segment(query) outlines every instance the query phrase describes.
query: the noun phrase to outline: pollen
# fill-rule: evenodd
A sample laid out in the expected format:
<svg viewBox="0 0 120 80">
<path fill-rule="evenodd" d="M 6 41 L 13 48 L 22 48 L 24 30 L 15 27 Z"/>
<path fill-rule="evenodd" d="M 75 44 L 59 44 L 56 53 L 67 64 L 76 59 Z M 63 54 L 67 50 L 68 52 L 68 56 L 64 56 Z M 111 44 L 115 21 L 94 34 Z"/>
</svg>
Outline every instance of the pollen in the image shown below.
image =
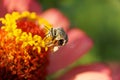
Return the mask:
<svg viewBox="0 0 120 80">
<path fill-rule="evenodd" d="M 43 29 L 42 25 L 47 26 L 47 28 L 49 28 L 50 30 L 51 26 L 45 19 L 41 18 L 34 13 L 30 13 L 26 11 L 26 12 L 21 13 L 21 14 L 17 12 L 13 12 L 12 14 L 7 14 L 6 13 L 5 18 L 1 18 L 0 21 L 2 22 L 3 26 L 0 28 L 6 31 L 6 32 L 10 32 L 7 35 L 7 36 L 13 38 L 11 37 L 15 37 L 17 39 L 14 41 L 19 42 L 21 42 L 19 41 L 23 42 L 22 47 L 24 48 L 29 45 L 32 46 L 34 46 L 34 49 L 38 49 L 39 51 L 37 52 L 40 52 L 40 48 L 43 47 L 47 47 L 42 45 L 46 45 L 44 44 L 41 45 L 41 43 L 45 42 L 41 39 L 46 36 L 44 35 L 47 33 L 48 29 L 47 30 L 45 26 Z M 41 27 L 41 32 L 40 30 Z"/>
<path fill-rule="evenodd" d="M 6 14 L 4 18 L 0 18 L 0 23 L 1 21 L 2 25 L 0 29 L 0 73 L 0 80 L 36 80 L 41 79 L 39 80 L 44 80 L 47 73 L 46 68 L 49 62 L 48 58 L 49 48 L 50 47 L 46 46 L 46 41 L 48 41 L 51 39 L 45 40 L 44 39 L 50 28 L 52 28 L 52 25 L 47 22 L 46 20 L 39 16 L 34 12 L 30 12 L 26 11 L 21 13 L 17 12 L 14 12 Z"/>
</svg>

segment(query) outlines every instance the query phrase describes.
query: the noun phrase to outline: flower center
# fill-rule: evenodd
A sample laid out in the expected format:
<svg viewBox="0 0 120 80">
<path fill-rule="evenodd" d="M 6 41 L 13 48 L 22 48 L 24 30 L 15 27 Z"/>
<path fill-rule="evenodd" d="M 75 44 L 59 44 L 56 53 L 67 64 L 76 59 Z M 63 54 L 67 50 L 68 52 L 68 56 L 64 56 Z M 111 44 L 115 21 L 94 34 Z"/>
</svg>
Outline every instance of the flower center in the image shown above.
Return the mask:
<svg viewBox="0 0 120 80">
<path fill-rule="evenodd" d="M 22 47 L 25 48 L 27 46 L 33 46 L 33 49 L 37 49 L 40 54 L 41 48 L 43 48 L 47 51 L 48 50 L 48 46 L 46 45 L 45 44 L 44 38 L 48 32 L 50 28 L 52 28 L 50 24 L 42 18 L 38 16 L 34 13 L 25 12 L 21 13 L 21 14 L 17 12 L 13 12 L 12 14 L 6 14 L 5 18 L 1 18 L 0 20 L 1 20 L 3 25 L 2 28 L 4 30 L 8 32 L 9 32 L 6 36 L 10 38 L 14 38 L 15 36 L 15 41 L 18 42 L 23 42 Z M 47 26 L 47 28 L 43 27 L 46 26 Z M 50 41 L 48 40 L 50 39 L 46 40 L 46 41 Z"/>
<path fill-rule="evenodd" d="M 48 28 L 50 29 L 51 27 L 51 25 L 46 21 L 34 13 L 25 12 L 21 13 L 17 12 L 13 12 L 12 14 L 7 14 L 6 13 L 5 18 L 0 18 L 0 20 L 2 23 L 2 25 L 0 29 L 0 72 L 1 70 L 0 76 L 0 80 L 8 80 L 6 79 L 15 80 L 44 80 L 47 72 L 46 69 L 47 66 L 49 61 L 48 58 L 49 47 L 45 45 L 45 42 L 49 40 L 49 39 L 45 41 L 44 38 L 48 32 L 47 28 Z M 47 27 L 46 29 L 44 26 L 48 26 Z M 2 76 L 3 75 L 5 76 Z"/>
<path fill-rule="evenodd" d="M 17 28 L 22 29 L 23 33 L 24 32 L 30 33 L 28 32 L 32 33 L 33 37 L 35 35 L 40 35 L 43 39 L 45 36 L 45 32 L 41 29 L 39 25 L 35 24 L 36 23 L 32 21 L 22 20 L 18 20 L 17 23 Z"/>
</svg>

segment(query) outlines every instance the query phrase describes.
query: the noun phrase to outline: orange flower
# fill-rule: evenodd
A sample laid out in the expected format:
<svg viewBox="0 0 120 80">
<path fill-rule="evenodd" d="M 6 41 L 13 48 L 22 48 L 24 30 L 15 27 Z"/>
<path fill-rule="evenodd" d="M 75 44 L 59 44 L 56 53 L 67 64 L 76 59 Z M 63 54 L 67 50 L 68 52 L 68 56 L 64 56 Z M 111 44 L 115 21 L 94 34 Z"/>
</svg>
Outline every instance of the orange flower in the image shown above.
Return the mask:
<svg viewBox="0 0 120 80">
<path fill-rule="evenodd" d="M 5 49 L 9 49 L 9 51 L 11 50 L 11 51 L 16 50 L 14 53 L 16 54 L 14 57 L 16 57 L 16 58 L 14 62 L 16 62 L 16 59 L 19 61 L 20 61 L 19 64 L 17 64 L 17 67 L 12 67 L 14 69 L 13 71 L 12 74 L 14 74 L 14 70 L 18 72 L 18 77 L 26 78 L 26 77 L 29 78 L 30 77 L 30 74 L 35 76 L 35 78 L 32 77 L 33 79 L 32 80 L 35 80 L 35 78 L 38 78 L 36 80 L 40 80 L 44 79 L 46 75 L 46 72 L 48 73 L 48 75 L 53 73 L 68 66 L 69 65 L 81 57 L 84 54 L 91 48 L 93 44 L 92 40 L 84 32 L 76 28 L 73 28 L 73 29 L 69 29 L 69 25 L 70 25 L 69 20 L 63 14 L 61 14 L 61 12 L 56 9 L 50 9 L 46 11 L 41 13 L 41 10 L 38 4 L 36 3 L 35 0 L 26 0 L 24 2 L 22 0 L 5 0 L 1 2 L 1 9 L 3 6 L 5 9 L 4 9 L 4 13 L 3 13 L 0 11 L 0 14 L 1 16 L 6 15 L 4 13 L 6 13 L 6 12 L 13 12 L 15 10 L 16 11 L 22 12 L 27 10 L 27 11 L 33 11 L 40 15 L 42 17 L 48 21 L 48 23 L 50 23 L 52 26 L 59 27 L 59 26 L 62 27 L 68 35 L 69 40 L 67 44 L 58 50 L 57 52 L 55 52 L 55 54 L 49 54 L 48 50 L 49 51 L 49 48 L 47 50 L 45 46 L 40 46 L 40 49 L 37 47 L 35 48 L 35 52 L 34 50 L 33 47 L 30 46 L 27 46 L 29 44 L 29 45 L 33 45 L 30 41 L 30 44 L 28 43 L 29 41 L 24 41 L 27 42 L 27 43 L 24 43 L 24 45 L 23 45 L 24 40 L 22 41 L 19 40 L 20 39 L 15 36 L 15 38 L 13 37 L 13 38 L 10 37 L 9 36 L 11 36 L 11 34 L 9 34 L 10 32 L 7 31 L 6 30 L 9 30 L 4 28 L 4 25 L 2 29 L 4 29 L 4 30 L 1 30 L 1 39 L 4 41 L 0 43 L 5 43 L 5 46 L 4 47 L 6 47 L 10 45 L 11 46 L 9 43 L 11 43 L 12 44 L 12 47 L 10 47 L 10 49 L 9 48 L 5 48 Z M 67 73 L 66 74 L 60 77 L 56 80 L 111 80 L 111 77 L 109 76 L 110 75 L 110 71 L 109 68 L 103 65 L 103 64 L 91 64 L 91 65 L 79 66 L 78 67 L 71 70 Z M 34 28 L 32 28 L 34 26 L 35 28 L 38 27 L 38 24 L 36 25 L 36 21 L 38 21 L 36 19 L 33 21 L 33 23 L 30 22 L 29 21 L 27 21 L 27 25 L 26 28 L 24 28 L 25 27 L 25 22 L 24 22 L 24 19 L 22 19 L 21 18 L 14 22 L 17 22 L 17 29 L 18 31 L 15 31 L 15 32 L 21 33 L 21 31 L 19 29 L 21 29 L 23 31 L 22 33 L 24 32 L 31 32 L 31 34 L 27 33 L 27 35 L 31 35 L 32 34 L 33 35 L 39 34 L 39 37 L 41 37 L 42 39 L 41 40 L 43 40 L 43 37 L 44 37 L 45 33 L 48 33 L 46 32 L 46 29 L 44 33 L 44 30 L 40 29 L 39 30 L 37 29 L 38 32 L 36 32 L 36 30 L 34 30 Z M 34 57 L 35 58 L 35 61 L 31 61 L 31 58 L 29 59 L 29 57 L 26 58 L 26 56 L 29 56 L 29 55 L 26 55 L 25 58 L 23 57 L 20 58 L 18 55 L 20 55 L 20 56 L 23 55 L 23 53 L 31 54 L 31 50 L 33 50 L 32 52 L 34 53 L 32 55 L 30 55 L 30 57 Z M 19 71 L 17 71 L 17 70 L 21 70 L 23 66 L 27 66 L 28 67 L 29 66 L 29 68 L 27 68 L 25 71 L 23 69 L 24 75 L 21 75 L 21 73 L 19 73 Z M 29 62 L 29 63 L 22 65 L 22 63 L 21 63 L 20 59 L 22 58 L 22 60 L 26 61 L 27 60 L 27 62 Z M 8 34 L 8 38 L 10 39 L 7 42 L 4 42 L 7 39 L 5 38 L 7 33 Z M 31 68 L 33 69 L 33 72 L 29 73 L 31 69 Z M 30 63 L 35 63 L 31 65 L 26 65 Z M 44 64 L 41 66 L 38 67 L 38 63 L 40 63 L 39 65 Z M 3 73 L 3 71 L 6 71 L 3 69 L 1 70 L 1 73 Z M 4 61 L 5 61 L 4 64 L 6 61 L 5 62 L 6 58 L 3 56 L 4 57 Z M 35 68 L 35 72 L 34 72 L 34 67 L 36 67 L 37 66 L 37 68 Z M 32 25 L 32 27 L 30 27 L 30 29 L 26 29 L 29 28 L 29 26 L 31 26 Z M 44 51 L 42 53 L 38 53 L 42 51 Z M 40 55 L 43 55 L 42 57 L 39 57 Z M 30 39 L 27 37 L 25 39 Z M 22 55 L 20 51 L 24 51 L 22 52 Z M 6 55 L 9 54 L 6 52 Z M 4 20 L 2 20 L 4 24 Z M 18 36 L 17 34 L 13 34 Z M 34 36 L 32 36 L 32 40 Z M 17 44 L 17 40 L 19 40 Z M 2 50 L 2 51 L 6 51 L 6 50 Z M 17 53 L 20 52 L 19 54 L 16 54 Z M 8 53 L 12 55 L 12 53 Z M 37 59 L 37 63 L 36 63 L 36 59 Z M 12 70 L 10 65 L 10 69 Z M 15 3 L 15 1 L 18 1 Z M 46 23 L 43 23 L 43 24 L 46 24 Z M 34 56 L 34 54 L 37 56 Z M 42 62 L 39 62 L 39 61 L 42 61 Z M 48 62 L 49 62 L 49 65 L 48 65 Z M 48 71 L 46 71 L 46 68 Z M 3 36 L 4 38 L 2 39 Z M 33 68 L 31 67 L 34 66 Z M 7 74 L 8 77 L 9 75 Z M 14 79 L 11 78 L 12 80 Z M 14 30 L 12 32 L 14 32 Z M 20 66 L 19 64 L 21 64 Z M 19 66 L 20 68 L 18 68 Z M 25 75 L 24 73 L 26 73 Z M 10 75 L 10 77 L 12 76 Z M 21 76 L 19 76 L 20 74 Z M 40 77 L 42 78 L 40 79 Z M 3 78 L 3 80 L 5 79 Z M 43 43 L 44 43 L 44 40 Z M 18 46 L 15 46 L 18 45 Z M 11 31 L 11 29 L 10 30 Z M 17 57 L 16 56 L 17 55 Z M 11 59 L 11 57 L 10 58 Z"/>
<path fill-rule="evenodd" d="M 44 80 L 46 75 L 46 68 L 48 65 L 48 56 L 49 48 L 46 44 L 47 42 L 45 41 L 49 40 L 50 41 L 49 37 L 44 40 L 45 35 L 48 33 L 48 30 L 41 26 L 44 25 L 48 27 L 46 28 L 51 28 L 51 25 L 49 24 L 43 19 L 38 16 L 34 13 L 24 12 L 20 13 L 18 12 L 14 12 L 11 14 L 7 14 L 6 13 L 5 18 L 0 18 L 0 20 L 2 23 L 2 25 L 0 31 L 1 35 L 0 33 L 0 69 L 4 72 L 2 72 L 0 77 L 2 80 L 11 79 L 9 80 L 27 79 L 31 79 L 38 80 L 39 78 L 42 80 Z M 5 76 L 2 76 L 3 75 Z"/>
</svg>

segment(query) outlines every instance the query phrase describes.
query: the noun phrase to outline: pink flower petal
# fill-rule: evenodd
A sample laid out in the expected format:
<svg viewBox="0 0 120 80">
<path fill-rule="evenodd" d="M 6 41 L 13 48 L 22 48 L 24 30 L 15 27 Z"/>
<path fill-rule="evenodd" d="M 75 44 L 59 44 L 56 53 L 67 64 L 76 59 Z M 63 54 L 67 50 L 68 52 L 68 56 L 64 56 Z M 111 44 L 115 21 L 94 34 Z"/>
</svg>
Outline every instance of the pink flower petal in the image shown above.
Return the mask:
<svg viewBox="0 0 120 80">
<path fill-rule="evenodd" d="M 91 72 L 87 72 L 79 73 L 75 75 L 70 75 L 66 77 L 60 78 L 62 79 L 56 79 L 59 80 L 111 80 L 113 79 L 109 76 L 98 72 L 89 71 Z"/>
<path fill-rule="evenodd" d="M 70 24 L 68 19 L 59 11 L 57 9 L 51 8 L 53 9 L 50 9 L 41 14 L 41 16 L 47 20 L 48 20 L 49 24 L 50 23 L 55 27 L 63 27 L 65 31 L 67 31 L 69 27 Z"/>
<path fill-rule="evenodd" d="M 40 11 L 41 13 L 41 6 L 34 0 L 3 0 L 3 3 L 6 8 L 8 12 L 15 11 L 13 10 L 18 11 L 22 12 L 20 11 L 26 11 L 26 10 L 30 11 L 34 11 L 39 13 Z"/>
<path fill-rule="evenodd" d="M 37 13 L 41 13 L 42 9 L 41 10 L 41 5 L 36 1 L 38 0 L 31 0 L 29 4 L 29 9 L 27 10 L 33 12 L 33 11 Z"/>
<path fill-rule="evenodd" d="M 7 11 L 6 7 L 4 6 L 2 0 L 0 0 L 0 17 L 3 17 Z"/>
<path fill-rule="evenodd" d="M 120 80 L 120 63 L 118 62 L 109 62 L 109 65 L 112 71 L 112 74 L 113 80 Z"/>
<path fill-rule="evenodd" d="M 86 34 L 78 29 L 73 29 L 68 32 L 69 41 L 67 45 L 61 48 L 57 52 L 50 55 L 50 66 L 49 64 L 48 69 L 49 73 L 52 73 L 67 66 L 73 62 L 78 59 L 84 54 L 91 48 L 93 43 L 92 43 L 91 39 L 87 36 L 86 35 Z"/>
<path fill-rule="evenodd" d="M 110 69 L 107 67 L 101 64 L 93 64 L 95 65 L 91 65 L 81 66 L 77 67 L 68 72 L 64 75 L 62 76 L 58 79 L 56 80 L 112 80 L 112 78 L 110 76 Z M 107 70 L 107 74 L 106 72 Z"/>
</svg>

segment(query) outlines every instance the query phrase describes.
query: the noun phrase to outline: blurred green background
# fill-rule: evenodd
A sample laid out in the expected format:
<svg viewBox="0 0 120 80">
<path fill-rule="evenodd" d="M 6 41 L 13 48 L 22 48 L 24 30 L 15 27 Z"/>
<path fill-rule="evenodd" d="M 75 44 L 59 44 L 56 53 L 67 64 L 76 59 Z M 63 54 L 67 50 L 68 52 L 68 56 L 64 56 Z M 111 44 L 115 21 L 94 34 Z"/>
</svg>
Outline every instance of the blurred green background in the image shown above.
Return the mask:
<svg viewBox="0 0 120 80">
<path fill-rule="evenodd" d="M 90 52 L 80 59 L 79 63 L 87 63 L 99 61 L 104 61 L 102 62 L 111 61 L 119 61 L 120 59 L 120 0 L 39 0 L 39 1 L 42 6 L 43 10 L 45 10 L 54 7 L 54 8 L 58 8 L 64 15 L 68 17 L 71 23 L 71 27 L 75 27 L 75 26 L 83 30 L 93 39 L 94 43 L 94 45 Z"/>
</svg>

